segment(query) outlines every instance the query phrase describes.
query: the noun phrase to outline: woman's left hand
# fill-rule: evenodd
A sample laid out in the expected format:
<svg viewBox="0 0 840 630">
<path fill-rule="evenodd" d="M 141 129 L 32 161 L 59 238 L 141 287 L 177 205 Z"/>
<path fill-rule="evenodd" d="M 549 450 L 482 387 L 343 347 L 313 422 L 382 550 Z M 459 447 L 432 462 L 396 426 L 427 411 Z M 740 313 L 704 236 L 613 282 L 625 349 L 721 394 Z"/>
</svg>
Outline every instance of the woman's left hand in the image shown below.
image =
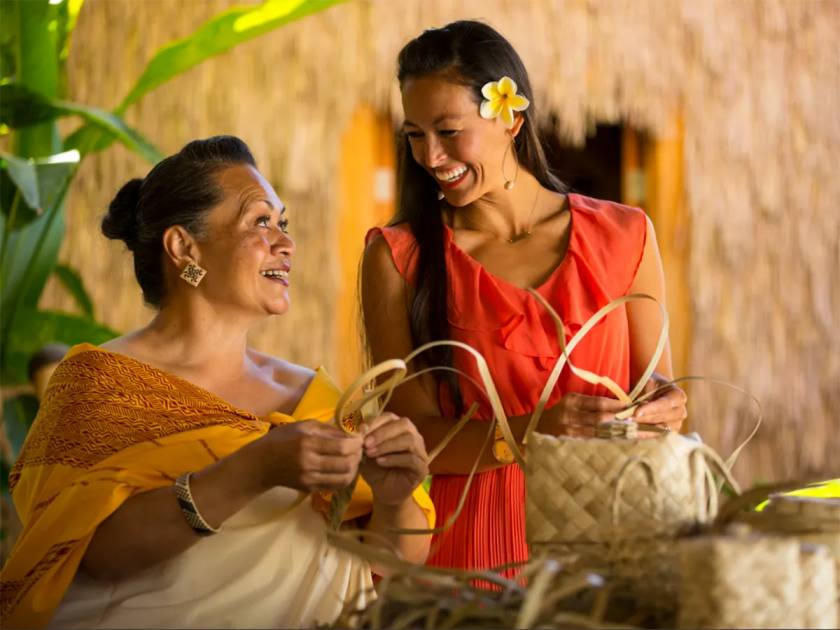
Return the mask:
<svg viewBox="0 0 840 630">
<path fill-rule="evenodd" d="M 360 468 L 362 476 L 372 489 L 375 500 L 386 505 L 397 506 L 407 499 L 428 474 L 428 458 L 423 439 L 412 422 L 407 418 L 386 412 L 367 423 L 363 446 L 365 458 Z"/>
<path fill-rule="evenodd" d="M 639 405 L 634 414 L 633 419 L 641 425 L 648 424 L 658 425 L 662 428 L 667 428 L 672 431 L 678 431 L 687 416 L 687 397 L 684 391 L 675 385 L 669 385 L 669 380 L 658 373 L 654 373 L 644 387 L 643 394 L 665 386 L 651 398 Z M 640 426 L 639 430 L 644 431 L 644 426 Z"/>
</svg>

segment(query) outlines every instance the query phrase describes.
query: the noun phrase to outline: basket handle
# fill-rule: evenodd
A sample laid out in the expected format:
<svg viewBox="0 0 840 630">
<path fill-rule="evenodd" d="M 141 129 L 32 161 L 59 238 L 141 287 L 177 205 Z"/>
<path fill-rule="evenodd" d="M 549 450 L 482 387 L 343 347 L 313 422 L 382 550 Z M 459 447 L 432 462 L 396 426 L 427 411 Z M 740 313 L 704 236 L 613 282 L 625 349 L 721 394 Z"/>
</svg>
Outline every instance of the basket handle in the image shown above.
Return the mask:
<svg viewBox="0 0 840 630">
<path fill-rule="evenodd" d="M 662 506 L 662 499 L 658 490 L 658 483 L 655 471 L 648 459 L 634 456 L 629 458 L 622 466 L 617 475 L 614 485 L 612 503 L 612 525 L 614 530 L 617 531 L 620 524 L 620 501 L 625 482 L 627 478 L 627 473 L 635 466 L 641 467 L 646 474 L 649 484 L 652 488 L 656 497 L 654 507 L 655 513 L 655 517 L 661 517 L 663 511 Z"/>
<path fill-rule="evenodd" d="M 720 484 L 715 487 L 715 497 L 719 493 L 724 483 L 729 484 L 736 493 L 740 495 L 742 491 L 738 483 L 731 474 L 729 463 L 723 461 L 721 457 L 711 448 L 707 445 L 703 444 L 699 444 L 695 451 L 701 453 L 709 466 L 710 471 L 713 469 L 721 476 L 722 480 Z M 707 483 L 711 483 L 714 487 L 714 480 L 712 479 Z"/>
<path fill-rule="evenodd" d="M 499 424 L 506 440 L 516 445 L 500 399 L 485 359 L 482 355 L 469 345 L 457 341 L 443 340 L 428 343 L 421 346 L 413 351 L 403 359 L 392 359 L 381 362 L 364 372 L 342 393 L 336 406 L 335 422 L 340 429 L 347 431 L 339 420 L 360 410 L 368 403 L 374 402 L 370 414 L 377 415 L 386 407 L 394 390 L 399 386 L 423 374 L 437 370 L 445 370 L 455 372 L 475 383 L 474 379 L 453 367 L 444 366 L 428 368 L 407 376 L 408 364 L 424 352 L 434 347 L 445 346 L 457 347 L 469 353 L 476 362 L 482 387 L 479 388 L 487 397 L 494 415 L 494 421 Z M 463 426 L 475 410 L 460 419 L 442 440 L 443 446 L 439 444 L 433 451 L 435 457 Z M 365 392 L 367 385 L 388 372 L 392 375 L 383 382 Z M 514 449 L 513 454 L 518 464 L 524 468 L 525 464 L 519 449 Z"/>
<path fill-rule="evenodd" d="M 346 433 L 346 429 L 340 420 L 359 411 L 370 401 L 375 400 L 384 394 L 386 399 L 377 406 L 377 416 L 380 409 L 384 408 L 390 398 L 392 391 L 404 378 L 407 371 L 406 361 L 399 359 L 390 359 L 375 365 L 360 376 L 344 391 L 337 402 L 334 423 Z M 369 391 L 365 391 L 367 384 L 390 372 L 391 374 L 384 382 L 373 387 Z M 361 398 L 353 400 L 356 395 L 362 393 Z"/>
<path fill-rule="evenodd" d="M 668 339 L 669 320 L 666 309 L 652 296 L 641 293 L 630 294 L 613 300 L 593 314 L 571 339 L 567 345 L 565 341 L 565 329 L 561 319 L 554 309 L 543 296 L 533 289 L 528 290 L 546 310 L 554 322 L 557 330 L 557 338 L 561 348 L 561 354 L 554 366 L 544 386 L 537 404 L 532 414 L 523 441 L 524 445 L 536 428 L 564 366 L 568 364 L 571 371 L 577 376 L 588 383 L 605 386 L 619 400 L 629 407 L 615 417 L 622 419 L 630 417 L 635 409 L 635 402 L 658 364 Z M 614 310 L 630 301 L 643 299 L 652 300 L 658 305 L 663 318 L 663 322 L 655 350 L 645 370 L 631 392 L 627 394 L 611 379 L 577 367 L 571 361 L 569 355 L 588 333 L 603 319 Z"/>
<path fill-rule="evenodd" d="M 668 340 L 669 318 L 667 312 L 661 303 L 650 295 L 639 293 L 626 295 L 611 301 L 590 317 L 577 333 L 573 336 L 568 345 L 565 342 L 565 329 L 561 319 L 554 309 L 543 296 L 533 289 L 528 290 L 546 310 L 554 322 L 557 330 L 557 336 L 562 352 L 548 378 L 530 420 L 523 439 L 523 444 L 527 444 L 527 440 L 536 428 L 552 391 L 566 362 L 574 374 L 588 383 L 605 386 L 619 400 L 627 404 L 628 408 L 615 416 L 619 419 L 625 419 L 631 417 L 637 406 L 660 391 L 681 382 L 690 381 L 704 381 L 726 386 L 739 392 L 750 398 L 755 404 L 758 410 L 755 424 L 749 434 L 733 451 L 724 463 L 727 468 L 731 469 L 744 447 L 750 442 L 757 432 L 762 422 L 761 405 L 757 398 L 742 388 L 719 379 L 697 376 L 687 376 L 673 379 L 645 394 L 641 393 L 657 366 Z M 630 393 L 626 394 L 615 382 L 608 378 L 577 367 L 572 362 L 569 355 L 592 328 L 608 314 L 620 306 L 634 300 L 652 299 L 659 307 L 663 322 L 655 350 L 645 370 Z"/>
<path fill-rule="evenodd" d="M 640 403 L 656 395 L 656 393 L 678 383 L 692 381 L 701 381 L 724 386 L 734 390 L 749 398 L 755 404 L 757 411 L 755 423 L 749 434 L 744 439 L 733 451 L 725 461 L 726 467 L 731 470 L 743 449 L 755 436 L 763 421 L 763 414 L 760 402 L 757 398 L 746 390 L 723 380 L 711 377 L 697 376 L 682 376 L 669 381 L 650 391 L 637 399 L 635 403 Z"/>
<path fill-rule="evenodd" d="M 372 403 L 368 415 L 378 415 L 384 409 L 396 387 L 422 375 L 437 370 L 445 370 L 454 372 L 476 384 L 488 399 L 494 414 L 494 421 L 488 424 L 488 433 L 469 474 L 456 508 L 443 526 L 430 529 L 390 528 L 391 533 L 402 534 L 421 534 L 440 533 L 449 529 L 458 517 L 466 503 L 467 496 L 483 453 L 489 444 L 497 423 L 502 427 L 502 431 L 509 443 L 514 442 L 499 396 L 483 356 L 467 344 L 455 341 L 438 341 L 422 345 L 403 359 L 391 359 L 375 365 L 355 380 L 342 394 L 336 406 L 335 424 L 345 432 L 348 431 L 340 420 L 350 414 L 365 410 L 365 405 Z M 453 367 L 443 366 L 426 368 L 407 376 L 408 364 L 419 355 L 431 348 L 443 345 L 458 347 L 467 351 L 476 361 L 481 383 Z M 479 406 L 475 401 L 466 412 L 429 454 L 429 461 L 434 460 L 453 438 L 472 418 Z M 365 391 L 368 384 L 381 376 L 392 373 L 385 381 Z M 513 452 L 520 466 L 524 469 L 525 463 L 518 449 Z"/>
</svg>

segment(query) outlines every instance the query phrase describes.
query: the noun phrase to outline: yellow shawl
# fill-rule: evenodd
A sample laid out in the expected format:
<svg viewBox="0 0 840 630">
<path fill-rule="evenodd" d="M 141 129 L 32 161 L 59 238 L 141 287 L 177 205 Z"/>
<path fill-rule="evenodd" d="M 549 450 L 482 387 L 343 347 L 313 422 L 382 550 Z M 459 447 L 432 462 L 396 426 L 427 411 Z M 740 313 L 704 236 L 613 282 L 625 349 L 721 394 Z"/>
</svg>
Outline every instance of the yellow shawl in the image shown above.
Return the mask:
<svg viewBox="0 0 840 630">
<path fill-rule="evenodd" d="M 326 372 L 320 367 L 291 416 L 275 412 L 263 419 L 237 408 L 198 386 L 131 358 L 84 344 L 73 348 L 54 373 L 36 419 L 9 479 L 12 495 L 24 528 L 0 576 L 0 617 L 6 627 L 39 627 L 47 624 L 72 581 L 97 526 L 132 495 L 171 484 L 182 472 L 201 469 L 264 435 L 271 426 L 306 419 L 331 420 L 340 393 Z M 371 489 L 360 479 L 345 518 L 354 518 L 371 511 Z M 413 495 L 433 528 L 434 510 L 426 493 L 419 487 Z M 321 510 L 327 503 L 324 496 L 314 495 L 314 505 Z"/>
</svg>

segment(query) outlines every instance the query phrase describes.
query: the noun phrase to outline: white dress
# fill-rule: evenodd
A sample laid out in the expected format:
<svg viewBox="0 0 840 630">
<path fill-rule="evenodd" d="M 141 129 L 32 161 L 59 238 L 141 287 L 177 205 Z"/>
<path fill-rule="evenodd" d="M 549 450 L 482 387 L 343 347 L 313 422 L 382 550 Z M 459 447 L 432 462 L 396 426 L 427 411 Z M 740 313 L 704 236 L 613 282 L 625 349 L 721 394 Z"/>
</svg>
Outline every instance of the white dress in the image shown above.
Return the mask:
<svg viewBox="0 0 840 630">
<path fill-rule="evenodd" d="M 309 499 L 301 500 L 298 492 L 285 488 L 275 488 L 263 494 L 223 524 L 219 533 L 202 539 L 182 554 L 120 582 L 96 581 L 78 572 L 51 622 L 50 627 L 166 628 L 298 628 L 330 623 L 337 617 L 346 601 L 365 606 L 374 596 L 369 564 L 353 555 L 333 547 L 327 542 L 325 520 L 313 508 Z"/>
</svg>

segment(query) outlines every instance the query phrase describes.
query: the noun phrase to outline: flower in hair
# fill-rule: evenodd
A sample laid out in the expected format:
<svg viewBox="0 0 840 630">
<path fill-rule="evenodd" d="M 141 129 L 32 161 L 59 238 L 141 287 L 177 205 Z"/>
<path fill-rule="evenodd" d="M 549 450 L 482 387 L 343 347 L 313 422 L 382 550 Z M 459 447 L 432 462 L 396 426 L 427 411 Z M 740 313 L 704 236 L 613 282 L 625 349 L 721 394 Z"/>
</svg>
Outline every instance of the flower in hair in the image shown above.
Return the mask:
<svg viewBox="0 0 840 630">
<path fill-rule="evenodd" d="M 504 76 L 498 81 L 492 81 L 485 84 L 482 88 L 482 94 L 486 100 L 483 100 L 480 106 L 480 115 L 486 119 L 493 119 L 501 116 L 502 121 L 508 129 L 513 127 L 515 119 L 514 111 L 523 111 L 529 107 L 530 103 L 527 98 L 517 93 L 517 85 L 510 77 Z"/>
</svg>

